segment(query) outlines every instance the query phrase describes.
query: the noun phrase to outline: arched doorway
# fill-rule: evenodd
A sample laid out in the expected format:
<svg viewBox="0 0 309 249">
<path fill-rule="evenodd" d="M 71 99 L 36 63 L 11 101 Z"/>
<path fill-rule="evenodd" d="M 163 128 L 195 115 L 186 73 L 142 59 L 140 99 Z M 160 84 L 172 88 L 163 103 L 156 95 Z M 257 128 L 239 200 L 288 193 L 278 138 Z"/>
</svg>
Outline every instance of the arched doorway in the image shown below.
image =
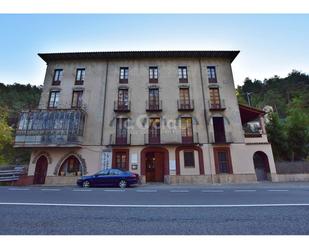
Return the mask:
<svg viewBox="0 0 309 249">
<path fill-rule="evenodd" d="M 47 173 L 48 161 L 46 157 L 44 156 L 40 156 L 36 163 L 35 171 L 34 176 L 33 184 L 44 184 Z"/>
<path fill-rule="evenodd" d="M 254 166 L 257 179 L 257 181 L 264 181 L 268 180 L 267 174 L 270 173 L 268 158 L 266 154 L 263 152 L 259 151 L 254 153 L 253 158 Z"/>
<path fill-rule="evenodd" d="M 64 160 L 60 167 L 58 174 L 60 176 L 78 176 L 82 175 L 82 169 L 80 161 L 73 155 L 70 156 Z"/>
<path fill-rule="evenodd" d="M 160 147 L 146 147 L 148 148 L 144 148 L 141 152 L 141 175 L 146 177 L 146 182 L 164 182 L 164 176 L 169 174 L 168 154 L 168 150 L 164 148 Z"/>
</svg>

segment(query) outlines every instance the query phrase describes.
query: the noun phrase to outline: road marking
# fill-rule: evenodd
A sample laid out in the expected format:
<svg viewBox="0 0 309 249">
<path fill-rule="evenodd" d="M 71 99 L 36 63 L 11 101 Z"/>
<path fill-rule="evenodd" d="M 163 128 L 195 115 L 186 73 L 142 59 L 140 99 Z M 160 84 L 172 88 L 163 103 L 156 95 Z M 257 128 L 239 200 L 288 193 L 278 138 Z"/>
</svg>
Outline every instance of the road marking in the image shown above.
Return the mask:
<svg viewBox="0 0 309 249">
<path fill-rule="evenodd" d="M 149 191 L 149 193 L 153 192 L 157 192 L 157 190 L 136 190 L 136 192 L 143 192 L 148 193 Z"/>
<path fill-rule="evenodd" d="M 26 191 L 30 189 L 26 188 L 10 188 L 7 190 L 14 191 Z"/>
<path fill-rule="evenodd" d="M 286 192 L 290 190 L 287 190 L 275 189 L 271 189 L 266 191 L 273 192 Z"/>
<path fill-rule="evenodd" d="M 0 202 L 0 205 L 4 205 L 27 206 L 53 206 L 76 207 L 109 207 L 132 208 L 232 208 L 237 207 L 235 208 L 242 207 L 290 207 L 309 206 L 309 203 L 285 203 L 279 204 L 277 203 L 259 204 L 213 204 L 206 205 L 200 204 L 202 205 L 178 204 L 85 204 L 79 203 L 81 204 L 73 203 L 24 203 L 4 202 Z"/>
<path fill-rule="evenodd" d="M 41 189 L 41 191 L 60 191 L 60 189 Z"/>
<path fill-rule="evenodd" d="M 78 192 L 89 192 L 93 190 L 88 189 L 73 189 L 73 191 Z"/>
<path fill-rule="evenodd" d="M 114 189 L 110 189 L 112 190 L 104 190 L 104 192 L 123 192 L 126 190 L 119 189 L 121 190 Z"/>
<path fill-rule="evenodd" d="M 240 190 L 242 189 L 238 190 L 234 190 L 234 192 L 256 192 L 256 190 L 246 189 Z"/>
<path fill-rule="evenodd" d="M 175 193 L 187 193 L 190 191 L 186 190 L 170 190 L 170 192 Z"/>
<path fill-rule="evenodd" d="M 219 193 L 220 192 L 221 193 L 225 191 L 221 190 L 203 190 L 200 192 L 209 193 Z"/>
</svg>

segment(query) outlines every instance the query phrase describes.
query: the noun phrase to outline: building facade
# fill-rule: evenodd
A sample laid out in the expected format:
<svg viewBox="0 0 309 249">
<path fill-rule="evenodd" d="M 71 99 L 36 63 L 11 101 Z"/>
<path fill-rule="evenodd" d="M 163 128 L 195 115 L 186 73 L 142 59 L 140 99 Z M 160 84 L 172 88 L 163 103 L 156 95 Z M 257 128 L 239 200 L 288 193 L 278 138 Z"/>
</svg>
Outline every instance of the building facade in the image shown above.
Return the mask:
<svg viewBox="0 0 309 249">
<path fill-rule="evenodd" d="M 37 110 L 26 110 L 21 113 L 16 133 L 15 146 L 33 148 L 28 173 L 36 184 L 74 184 L 79 175 L 92 174 L 104 168 L 113 167 L 122 168 L 139 174 L 143 182 L 186 183 L 198 183 L 253 182 L 259 180 L 276 180 L 276 172 L 271 147 L 267 140 L 263 117 L 265 113 L 261 110 L 238 104 L 236 96 L 231 64 L 240 51 L 142 51 L 138 52 L 97 52 L 38 54 L 47 63 L 47 67 L 41 99 Z"/>
</svg>

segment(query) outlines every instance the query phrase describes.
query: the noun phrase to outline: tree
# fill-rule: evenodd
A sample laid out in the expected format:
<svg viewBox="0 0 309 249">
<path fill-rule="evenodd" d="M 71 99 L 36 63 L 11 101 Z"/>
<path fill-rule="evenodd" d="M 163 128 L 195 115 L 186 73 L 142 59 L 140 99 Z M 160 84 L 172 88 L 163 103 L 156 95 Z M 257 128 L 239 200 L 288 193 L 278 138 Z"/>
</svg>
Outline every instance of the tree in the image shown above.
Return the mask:
<svg viewBox="0 0 309 249">
<path fill-rule="evenodd" d="M 13 141 L 12 132 L 12 128 L 8 125 L 7 120 L 8 116 L 8 112 L 4 108 L 0 108 L 0 164 L 5 163 L 7 162 L 5 152 L 4 154 L 4 150 L 8 147 L 6 146 L 12 146 Z"/>
<path fill-rule="evenodd" d="M 278 114 L 279 113 L 273 112 L 269 114 L 269 121 L 266 125 L 267 134 L 269 142 L 271 143 L 274 156 L 275 160 L 282 160 L 286 159 L 287 143 L 287 139 L 286 135 L 284 131 L 284 124 L 280 120 Z"/>
<path fill-rule="evenodd" d="M 309 136 L 309 115 L 304 112 L 304 104 L 300 98 L 294 98 L 291 102 L 288 107 L 288 112 L 287 110 L 288 115 L 286 121 L 286 128 L 285 126 L 287 136 L 289 141 L 288 146 L 289 157 L 291 161 L 297 160 L 301 160 L 307 157 L 308 152 Z"/>
</svg>

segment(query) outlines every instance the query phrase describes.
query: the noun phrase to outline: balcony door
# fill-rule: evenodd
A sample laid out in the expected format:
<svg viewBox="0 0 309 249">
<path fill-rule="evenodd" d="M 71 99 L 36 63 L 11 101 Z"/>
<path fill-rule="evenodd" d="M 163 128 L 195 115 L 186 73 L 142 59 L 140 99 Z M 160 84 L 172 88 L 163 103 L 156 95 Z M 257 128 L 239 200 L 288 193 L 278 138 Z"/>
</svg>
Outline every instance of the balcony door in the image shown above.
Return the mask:
<svg viewBox="0 0 309 249">
<path fill-rule="evenodd" d="M 128 108 L 129 103 L 128 96 L 128 89 L 119 89 L 118 92 L 118 109 L 121 110 L 127 110 Z"/>
<path fill-rule="evenodd" d="M 213 117 L 213 121 L 214 135 L 215 143 L 224 143 L 226 142 L 225 131 L 224 125 L 224 121 L 223 117 Z"/>
<path fill-rule="evenodd" d="M 219 89 L 215 88 L 208 89 L 210 90 L 210 108 L 213 109 L 219 109 L 221 105 L 220 100 L 220 98 Z"/>
<path fill-rule="evenodd" d="M 149 144 L 159 144 L 160 142 L 160 119 L 158 118 L 151 118 L 149 122 Z"/>
<path fill-rule="evenodd" d="M 192 122 L 192 118 L 181 118 L 181 129 L 182 143 L 193 143 L 193 133 Z"/>
<path fill-rule="evenodd" d="M 155 88 L 157 89 L 149 89 L 149 109 L 152 110 L 158 110 L 159 108 L 159 89 Z"/>
<path fill-rule="evenodd" d="M 127 123 L 128 119 L 126 118 L 117 118 L 116 127 L 116 144 L 127 144 Z"/>
<path fill-rule="evenodd" d="M 190 109 L 190 100 L 189 89 L 187 88 L 180 88 L 179 92 L 180 96 L 179 95 L 180 99 L 180 108 L 183 109 Z"/>
</svg>

